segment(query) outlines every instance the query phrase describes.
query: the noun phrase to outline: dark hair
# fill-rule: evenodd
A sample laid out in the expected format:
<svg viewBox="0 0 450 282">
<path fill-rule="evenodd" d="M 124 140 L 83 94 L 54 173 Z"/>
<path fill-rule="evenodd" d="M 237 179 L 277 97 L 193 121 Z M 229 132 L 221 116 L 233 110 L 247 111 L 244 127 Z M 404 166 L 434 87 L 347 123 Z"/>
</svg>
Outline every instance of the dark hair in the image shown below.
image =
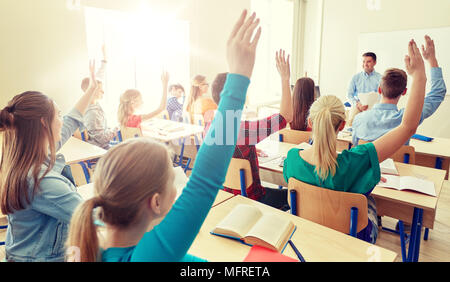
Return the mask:
<svg viewBox="0 0 450 282">
<path fill-rule="evenodd" d="M 310 107 L 314 103 L 315 99 L 315 82 L 310 78 L 302 78 L 298 79 L 294 87 L 292 100 L 293 104 L 293 119 L 290 125 L 291 129 L 295 130 L 306 131 L 307 127 L 307 118 Z"/>
<path fill-rule="evenodd" d="M 217 105 L 219 104 L 220 100 L 220 95 L 224 87 L 225 81 L 226 83 L 227 75 L 229 73 L 219 73 L 215 78 L 212 84 L 211 89 L 213 99 Z"/>
<path fill-rule="evenodd" d="M 168 89 L 170 93 L 171 90 L 172 92 L 172 89 L 180 89 L 184 92 L 185 92 L 184 87 L 180 84 L 174 84 L 170 85 Z"/>
<path fill-rule="evenodd" d="M 375 53 L 371 52 L 367 52 L 365 53 L 361 56 L 366 57 L 372 57 L 375 62 L 377 61 L 377 57 Z"/>
<path fill-rule="evenodd" d="M 406 72 L 400 69 L 394 68 L 386 70 L 381 80 L 380 85 L 381 90 L 383 96 L 389 99 L 395 99 L 399 97 L 403 93 L 406 88 L 407 84 L 407 76 Z"/>
<path fill-rule="evenodd" d="M 53 120 L 55 116 L 55 108 L 52 100 L 45 95 L 39 92 L 29 91 L 16 96 L 7 105 L 0 113 L 0 132 L 5 131 L 3 139 L 0 166 L 0 203 L 2 214 L 9 214 L 19 210 L 24 209 L 26 205 L 30 204 L 30 199 L 37 191 L 41 180 L 52 168 L 55 162 L 56 156 L 54 137 L 51 126 Z M 41 175 L 41 166 L 49 155 L 48 148 L 50 148 L 50 158 L 49 163 L 45 172 Z M 34 185 L 33 194 L 29 194 L 29 174 Z"/>
</svg>

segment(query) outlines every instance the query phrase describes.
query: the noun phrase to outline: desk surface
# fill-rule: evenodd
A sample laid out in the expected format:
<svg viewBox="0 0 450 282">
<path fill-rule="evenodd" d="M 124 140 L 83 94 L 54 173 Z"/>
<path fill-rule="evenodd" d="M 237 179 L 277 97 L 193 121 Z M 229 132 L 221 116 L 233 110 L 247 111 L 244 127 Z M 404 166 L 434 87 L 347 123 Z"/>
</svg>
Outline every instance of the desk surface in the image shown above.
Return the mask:
<svg viewBox="0 0 450 282">
<path fill-rule="evenodd" d="M 289 217 L 297 227 L 292 239 L 296 246 L 302 254 L 306 261 L 312 262 L 317 261 L 386 261 L 391 262 L 395 261 L 397 254 L 393 252 L 368 243 L 339 232 L 271 207 L 241 196 L 236 196 L 228 200 L 211 209 L 200 231 L 188 252 L 190 254 L 212 261 L 233 261 L 238 262 L 243 261 L 250 249 L 250 247 L 233 240 L 211 235 L 210 232 L 236 205 L 242 203 L 256 206 L 266 212 L 271 212 L 283 217 Z M 288 245 L 282 253 L 293 258 L 298 259 L 291 247 Z"/>
<path fill-rule="evenodd" d="M 83 141 L 72 136 L 63 146 L 56 154 L 63 154 L 65 158 L 66 164 L 79 163 L 77 162 L 98 158 L 104 155 L 107 151 L 99 147 Z"/>
<path fill-rule="evenodd" d="M 168 142 L 195 135 L 203 133 L 204 129 L 202 126 L 184 123 L 169 120 L 161 119 L 152 119 L 141 124 L 143 136 L 148 137 L 164 142 Z"/>
</svg>

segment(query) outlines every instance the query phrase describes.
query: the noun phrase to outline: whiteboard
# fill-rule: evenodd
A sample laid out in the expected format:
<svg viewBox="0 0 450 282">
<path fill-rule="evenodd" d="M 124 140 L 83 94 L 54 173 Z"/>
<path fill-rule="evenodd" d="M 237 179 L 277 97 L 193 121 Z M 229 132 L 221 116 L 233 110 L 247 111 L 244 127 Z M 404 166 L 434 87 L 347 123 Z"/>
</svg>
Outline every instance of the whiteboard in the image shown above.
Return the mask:
<svg viewBox="0 0 450 282">
<path fill-rule="evenodd" d="M 362 33 L 359 35 L 357 68 L 358 72 L 362 70 L 362 54 L 369 52 L 374 52 L 377 56 L 377 64 L 374 69 L 382 75 L 386 69 L 393 68 L 399 68 L 406 71 L 404 58 L 408 53 L 408 44 L 411 39 L 414 39 L 420 50 L 422 44 L 425 45 L 424 35 L 429 35 L 434 40 L 436 52 L 436 56 L 439 66 L 442 68 L 444 80 L 448 88 L 450 81 L 450 27 L 444 27 L 442 28 L 435 28 L 412 30 L 394 31 L 390 32 Z M 425 61 L 426 72 L 427 76 L 427 93 L 430 89 L 431 82 L 430 75 L 430 69 L 429 64 Z M 412 80 L 408 76 L 408 88 Z M 449 90 L 446 94 L 449 95 Z"/>
</svg>

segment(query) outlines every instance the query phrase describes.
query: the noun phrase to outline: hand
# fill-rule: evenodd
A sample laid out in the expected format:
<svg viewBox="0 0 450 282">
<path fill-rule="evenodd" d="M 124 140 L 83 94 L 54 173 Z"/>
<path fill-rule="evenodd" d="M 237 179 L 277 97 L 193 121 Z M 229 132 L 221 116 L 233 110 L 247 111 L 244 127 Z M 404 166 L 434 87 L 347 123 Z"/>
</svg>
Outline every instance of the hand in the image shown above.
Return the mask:
<svg viewBox="0 0 450 282">
<path fill-rule="evenodd" d="M 261 27 L 259 27 L 252 41 L 251 38 L 255 29 L 259 23 L 259 19 L 255 19 L 256 15 L 254 12 L 246 21 L 247 10 L 244 10 L 232 31 L 227 43 L 227 59 L 230 73 L 239 74 L 251 78 L 252 73 L 255 61 L 256 48 L 261 34 Z"/>
<path fill-rule="evenodd" d="M 265 152 L 260 149 L 256 148 L 256 152 L 258 157 L 268 157 L 268 156 Z"/>
<path fill-rule="evenodd" d="M 360 112 L 366 111 L 368 109 L 368 105 L 362 105 L 360 101 L 359 100 L 356 104 L 357 107 Z"/>
<path fill-rule="evenodd" d="M 432 67 L 436 67 L 438 66 L 435 54 L 435 48 L 434 41 L 427 35 L 425 36 L 426 48 L 422 44 L 422 51 L 423 57 L 427 62 L 428 60 Z"/>
<path fill-rule="evenodd" d="M 165 86 L 167 86 L 169 81 L 169 73 L 165 71 L 163 71 L 161 77 L 162 84 Z"/>
<path fill-rule="evenodd" d="M 106 47 L 104 43 L 102 46 L 102 50 L 103 60 L 106 61 L 107 61 L 106 52 Z"/>
<path fill-rule="evenodd" d="M 408 55 L 405 56 L 405 62 L 407 73 L 416 79 L 417 78 L 421 78 L 426 79 L 425 68 L 423 59 L 417 46 L 414 40 L 409 41 L 408 50 Z"/>
<path fill-rule="evenodd" d="M 380 180 L 382 183 L 386 183 L 387 181 L 387 179 L 381 176 L 380 179 Z"/>
<path fill-rule="evenodd" d="M 277 69 L 283 81 L 284 80 L 290 80 L 290 65 L 289 61 L 290 57 L 288 54 L 287 59 L 286 61 L 285 56 L 285 51 L 280 49 L 279 53 L 277 50 L 276 55 L 276 63 Z"/>
</svg>

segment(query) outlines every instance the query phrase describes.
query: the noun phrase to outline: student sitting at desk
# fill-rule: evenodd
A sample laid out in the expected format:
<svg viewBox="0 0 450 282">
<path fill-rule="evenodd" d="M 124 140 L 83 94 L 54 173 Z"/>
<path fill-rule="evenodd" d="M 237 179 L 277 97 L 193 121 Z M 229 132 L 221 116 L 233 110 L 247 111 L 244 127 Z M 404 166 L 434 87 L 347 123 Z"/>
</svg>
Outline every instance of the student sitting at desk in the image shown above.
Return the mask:
<svg viewBox="0 0 450 282">
<path fill-rule="evenodd" d="M 167 105 L 167 111 L 169 115 L 169 119 L 173 121 L 183 122 L 182 112 L 183 114 L 183 107 L 185 96 L 184 87 L 180 84 L 174 84 L 169 87 L 169 91 L 171 95 L 172 96 L 168 98 Z"/>
<path fill-rule="evenodd" d="M 337 133 L 345 127 L 345 108 L 341 101 L 335 96 L 324 96 L 320 98 L 312 105 L 308 121 L 312 127 L 313 146 L 308 150 L 290 149 L 284 163 L 283 173 L 286 183 L 292 177 L 309 184 L 334 190 L 363 194 L 368 197 L 369 221 L 367 227 L 358 233 L 356 237 L 375 244 L 378 232 L 376 207 L 374 200 L 370 195 L 375 186 L 379 183 L 381 176 L 379 163 L 383 161 L 399 149 L 415 132 L 419 123 L 424 102 L 426 79 L 424 63 L 417 45 L 413 40 L 408 44 L 409 54 L 405 59 L 406 67 L 413 80 L 410 96 L 400 125 L 372 143 L 361 145 L 337 154 L 336 150 L 337 142 Z"/>
<path fill-rule="evenodd" d="M 255 145 L 279 130 L 285 128 L 288 122 L 292 121 L 292 103 L 290 91 L 290 76 L 289 55 L 286 61 L 284 51 L 280 50 L 276 56 L 277 68 L 280 74 L 282 82 L 282 98 L 280 106 L 280 113 L 257 121 L 250 121 L 246 120 L 241 122 L 241 127 L 238 142 L 233 157 L 236 158 L 249 160 L 252 172 L 253 182 L 246 190 L 248 197 L 279 209 L 288 210 L 289 206 L 287 199 L 287 189 L 278 189 L 266 188 L 261 185 L 259 174 L 259 168 L 257 150 Z M 222 89 L 228 73 L 222 73 L 217 75 L 213 83 L 212 88 L 213 98 L 218 105 L 220 101 Z M 233 190 L 225 187 L 225 190 L 234 194 L 240 194 L 240 190 Z M 209 125 L 207 123 L 205 127 L 205 132 L 208 132 Z"/>
<path fill-rule="evenodd" d="M 201 115 L 206 122 L 211 122 L 211 120 L 204 114 L 208 112 L 216 110 L 217 106 L 211 98 L 206 96 L 209 88 L 209 85 L 206 80 L 206 77 L 201 75 L 197 75 L 193 78 L 190 93 L 188 100 L 186 104 L 186 111 L 189 115 L 191 119 L 191 123 L 195 124 L 194 123 L 195 115 Z"/>
<path fill-rule="evenodd" d="M 396 108 L 400 98 L 406 94 L 407 76 L 403 70 L 397 69 L 388 69 L 383 76 L 378 91 L 382 97 L 381 103 L 375 105 L 372 109 L 357 115 L 353 122 L 353 137 L 352 144 L 357 145 L 359 140 L 372 141 L 385 134 L 400 124 L 405 110 Z M 442 70 L 438 65 L 435 55 L 435 49 L 434 42 L 429 36 L 425 36 L 426 48 L 422 46 L 423 55 L 425 60 L 427 60 L 431 67 L 431 91 L 426 95 L 423 109 L 420 110 L 421 114 L 420 124 L 425 119 L 431 116 L 438 108 L 444 99 L 446 92 L 446 86 L 442 74 Z M 409 145 L 409 140 L 405 143 Z"/>
<path fill-rule="evenodd" d="M 92 144 L 100 147 L 104 149 L 110 149 L 110 141 L 112 141 L 117 134 L 117 128 L 112 129 L 108 128 L 104 110 L 103 109 L 99 102 L 103 97 L 104 93 L 103 86 L 107 61 L 106 56 L 105 46 L 102 47 L 103 57 L 102 64 L 99 70 L 97 71 L 96 76 L 98 86 L 91 103 L 85 113 L 83 122 L 86 129 L 89 137 L 87 141 Z M 90 81 L 90 77 L 88 77 L 84 79 L 83 78 L 81 86 L 83 93 L 87 91 Z"/>
<path fill-rule="evenodd" d="M 83 115 L 91 101 L 96 90 L 95 65 L 91 65 L 91 73 L 90 86 L 69 114 L 62 119 L 60 111 L 55 102 L 41 92 L 29 91 L 15 96 L 0 113 L 0 132 L 5 130 L 2 148 L 3 148 L 0 166 L 1 175 L 0 184 L 0 201 L 2 214 L 8 215 L 8 225 L 5 248 L 7 261 L 27 262 L 40 261 L 64 261 L 64 244 L 72 214 L 78 204 L 82 202 L 82 198 L 76 191 L 74 186 L 63 173 L 65 162 L 64 156 L 55 154 L 82 124 Z"/>
<path fill-rule="evenodd" d="M 292 96 L 293 114 L 293 119 L 290 123 L 290 129 L 294 130 L 307 131 L 311 131 L 311 129 L 308 125 L 307 120 L 308 113 L 311 106 L 316 98 L 315 85 L 314 81 L 310 78 L 305 77 L 297 80 L 296 84 L 295 84 Z"/>
<path fill-rule="evenodd" d="M 163 72 L 161 76 L 162 86 L 163 90 L 163 94 L 160 105 L 156 110 L 150 113 L 141 115 L 136 115 L 135 113 L 143 104 L 142 96 L 140 92 L 134 89 L 130 89 L 123 93 L 120 98 L 120 102 L 118 112 L 118 120 L 121 127 L 127 127 L 140 128 L 141 123 L 152 118 L 156 116 L 166 109 L 167 99 L 167 90 L 169 78 L 169 74 L 167 72 Z"/>
<path fill-rule="evenodd" d="M 182 193 L 175 203 L 176 190 L 173 184 L 174 176 L 172 161 L 166 146 L 144 138 L 131 139 L 114 147 L 99 161 L 94 178 L 95 196 L 78 207 L 72 218 L 67 245 L 69 251 L 79 250 L 80 260 L 93 262 L 99 260 L 106 262 L 145 261 L 199 261 L 200 259 L 186 254 L 197 235 L 225 179 L 226 173 L 235 148 L 239 124 L 248 86 L 253 69 L 257 44 L 261 33 L 259 28 L 252 41 L 252 35 L 259 23 L 254 14 L 246 20 L 248 12 L 244 11 L 233 29 L 227 45 L 227 58 L 230 71 L 222 95 L 222 99 L 217 112 L 225 116 L 228 111 L 235 113 L 232 120 L 216 118 L 212 123 L 211 128 L 198 153 L 195 164 L 188 182 Z M 101 208 L 100 218 L 106 225 L 105 238 L 101 254 L 96 230 L 93 220 L 93 208 Z M 227 136 L 227 129 L 231 131 L 233 137 Z M 78 259 L 71 256 L 68 260 Z"/>
</svg>

